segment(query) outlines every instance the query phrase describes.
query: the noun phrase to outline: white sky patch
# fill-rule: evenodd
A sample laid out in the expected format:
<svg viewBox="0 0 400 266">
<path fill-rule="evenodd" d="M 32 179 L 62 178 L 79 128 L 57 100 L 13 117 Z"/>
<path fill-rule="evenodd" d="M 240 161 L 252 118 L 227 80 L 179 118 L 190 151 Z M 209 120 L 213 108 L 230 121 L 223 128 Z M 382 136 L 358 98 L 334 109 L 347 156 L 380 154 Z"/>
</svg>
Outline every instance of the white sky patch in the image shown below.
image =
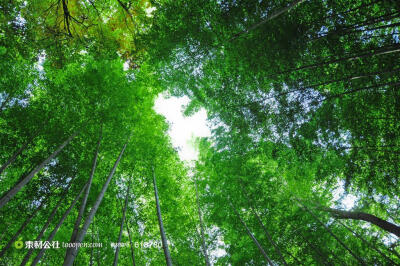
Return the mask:
<svg viewBox="0 0 400 266">
<path fill-rule="evenodd" d="M 181 97 L 169 97 L 166 95 L 160 94 L 156 100 L 155 107 L 156 112 L 162 115 L 166 118 L 170 125 L 169 133 L 174 147 L 178 149 L 181 160 L 191 161 L 197 159 L 198 153 L 190 142 L 196 137 L 208 137 L 212 135 L 210 129 L 207 125 L 207 115 L 204 109 L 189 117 L 184 117 L 183 112 L 184 108 L 190 101 L 187 96 Z"/>
<path fill-rule="evenodd" d="M 333 192 L 333 200 L 336 201 L 340 199 L 340 206 L 338 206 L 344 208 L 345 210 L 349 210 L 353 208 L 357 199 L 357 197 L 351 194 L 346 194 L 344 188 L 344 182 L 342 181 L 340 181 L 339 185 Z M 335 206 L 330 206 L 334 208 L 337 207 Z"/>
</svg>

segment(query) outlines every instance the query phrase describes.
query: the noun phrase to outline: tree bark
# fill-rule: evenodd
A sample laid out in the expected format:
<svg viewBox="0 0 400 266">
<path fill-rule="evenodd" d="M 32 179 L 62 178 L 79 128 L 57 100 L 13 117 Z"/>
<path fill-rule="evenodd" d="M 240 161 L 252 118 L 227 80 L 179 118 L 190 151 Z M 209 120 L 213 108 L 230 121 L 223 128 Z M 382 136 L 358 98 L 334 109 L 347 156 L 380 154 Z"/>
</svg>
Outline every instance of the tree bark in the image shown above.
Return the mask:
<svg viewBox="0 0 400 266">
<path fill-rule="evenodd" d="M 267 17 L 267 18 L 245 30 L 241 32 L 235 34 L 229 41 L 230 41 L 234 40 L 242 35 L 246 34 L 262 25 L 271 20 L 279 16 L 284 13 L 288 12 L 299 4 L 305 1 L 303 0 L 295 0 L 288 6 Z"/>
<path fill-rule="evenodd" d="M 18 237 L 22 232 L 25 228 L 35 216 L 43 207 L 46 201 L 47 200 L 42 200 L 40 204 L 29 216 L 20 227 L 18 230 L 5 246 L 1 249 L 0 254 L 0 258 L 4 256 L 6 252 L 17 239 Z"/>
<path fill-rule="evenodd" d="M 135 261 L 135 257 L 134 252 L 132 238 L 130 231 L 128 220 L 127 220 L 125 216 L 125 223 L 127 227 L 128 235 L 130 243 L 130 247 L 132 260 L 132 265 L 134 266 L 136 265 Z"/>
<path fill-rule="evenodd" d="M 48 238 L 47 239 L 48 242 L 51 242 L 56 234 L 58 230 L 61 226 L 66 218 L 74 207 L 76 203 L 82 194 L 85 189 L 88 185 L 88 183 L 86 183 L 78 194 L 72 202 L 70 206 L 65 212 L 61 218 L 59 222 L 50 234 Z M 31 265 L 34 266 L 38 263 L 43 256 L 46 250 L 44 247 L 43 247 L 37 255 L 33 261 Z"/>
<path fill-rule="evenodd" d="M 263 229 L 263 230 L 269 241 L 274 247 L 276 251 L 281 259 L 283 263 L 283 265 L 287 265 L 287 263 L 283 256 L 283 255 L 279 248 L 273 240 L 271 236 L 268 232 L 264 224 L 258 214 L 253 207 L 252 205 L 251 208 L 253 213 L 256 217 L 258 221 Z M 293 258 L 297 260 L 294 256 L 290 254 Z M 296 262 L 300 263 L 299 261 Z"/>
<path fill-rule="evenodd" d="M 159 201 L 158 191 L 156 182 L 156 178 L 154 170 L 154 165 L 152 168 L 153 178 L 153 182 L 155 197 L 157 214 L 160 231 L 164 254 L 165 256 L 167 266 L 172 266 L 172 261 L 171 257 L 165 232 L 162 219 L 161 211 Z"/>
<path fill-rule="evenodd" d="M 380 218 L 374 215 L 363 212 L 357 211 L 345 211 L 331 208 L 327 208 L 325 207 L 321 209 L 330 213 L 335 217 L 339 219 L 343 219 L 362 220 L 368 222 L 377 226 L 386 231 L 395 235 L 400 238 L 400 227 L 394 224 Z"/>
<path fill-rule="evenodd" d="M 114 174 L 123 154 L 126 148 L 127 144 L 128 143 L 125 143 L 112 169 L 108 176 L 107 180 L 103 186 L 101 191 L 98 196 L 93 207 L 92 207 L 90 212 L 82 228 L 78 233 L 75 242 L 80 244 L 83 240 L 90 225 L 92 221 L 94 216 L 96 213 L 103 198 L 111 180 Z M 78 252 L 79 248 L 75 248 L 77 249 L 73 249 L 71 253 L 66 256 L 63 265 L 66 266 L 71 266 L 73 263 L 75 259 Z"/>
<path fill-rule="evenodd" d="M 131 235 L 128 221 L 125 215 L 125 222 L 127 229 L 129 239 L 130 243 L 130 248 L 131 252 L 132 262 L 133 266 L 135 266 L 136 265 L 135 260 L 133 245 L 132 239 Z M 123 208 L 123 206 L 120 200 L 119 201 L 121 208 L 122 210 Z"/>
<path fill-rule="evenodd" d="M 85 194 L 80 207 L 78 215 L 75 222 L 73 231 L 70 239 L 70 243 L 71 243 L 75 242 L 76 238 L 86 207 L 87 201 L 90 191 L 93 178 L 97 165 L 98 155 L 101 142 L 102 138 L 102 129 L 101 127 L 100 134 L 97 144 L 96 150 L 94 154 L 94 157 L 92 165 L 91 173 L 89 179 L 88 185 L 86 188 Z M 66 257 L 71 253 L 74 248 L 68 248 L 67 251 Z"/>
<path fill-rule="evenodd" d="M 28 146 L 30 142 L 28 142 L 23 145 L 16 151 L 15 152 L 0 168 L 0 176 L 4 170 L 11 164 L 13 163 L 18 156 L 19 155 L 21 154 L 23 150 L 25 150 L 27 146 Z"/>
<path fill-rule="evenodd" d="M 348 247 L 347 246 L 344 242 L 339 239 L 326 225 L 319 220 L 317 216 L 306 207 L 300 200 L 296 199 L 296 200 L 300 205 L 305 210 L 321 225 L 322 225 L 329 234 L 338 241 L 338 243 L 344 247 L 361 265 L 366 265 L 366 263 Z"/>
<path fill-rule="evenodd" d="M 254 205 L 254 197 L 252 197 L 252 195 L 249 196 L 245 188 L 247 186 L 241 181 L 243 180 L 239 179 L 241 186 L 240 186 L 247 201 L 253 213 L 256 217 L 264 232 L 268 240 L 273 246 L 281 259 L 284 265 L 287 265 L 287 263 L 282 254 L 282 253 L 279 248 L 275 242 L 272 238 L 261 219 L 253 205 Z M 297 261 L 297 263 L 301 264 L 301 262 L 297 260 L 298 259 L 291 254 L 291 253 L 287 251 L 287 253 Z"/>
<path fill-rule="evenodd" d="M 268 263 L 272 266 L 274 265 L 273 263 L 260 244 L 247 226 L 245 222 L 242 219 L 239 213 L 235 208 L 230 200 L 229 201 L 229 202 L 233 210 L 238 217 L 243 226 L 245 227 L 246 231 L 257 247 L 261 253 Z"/>
<path fill-rule="evenodd" d="M 391 263 L 391 265 L 396 265 L 396 263 L 388 257 L 386 255 L 373 245 L 371 244 L 359 234 L 358 233 L 354 231 L 349 227 L 339 220 L 335 220 L 349 231 L 363 242 L 368 246 L 377 252 L 383 257 Z"/>
<path fill-rule="evenodd" d="M 126 215 L 127 206 L 128 202 L 128 198 L 130 186 L 130 182 L 129 181 L 128 187 L 126 193 L 124 206 L 123 211 L 123 215 L 121 221 L 119 236 L 118 238 L 117 245 L 115 253 L 113 265 L 116 266 L 117 266 L 118 262 L 118 257 L 120 248 L 119 243 L 121 242 L 123 229 L 125 219 Z"/>
<path fill-rule="evenodd" d="M 350 61 L 362 58 L 371 56 L 388 54 L 393 53 L 400 52 L 400 46 L 398 45 L 394 45 L 388 47 L 378 48 L 377 50 L 370 52 L 363 53 L 356 55 L 351 55 L 336 59 L 333 59 L 319 63 L 314 64 L 306 65 L 296 68 L 289 70 L 276 73 L 274 76 L 294 72 L 301 70 L 304 70 L 311 69 L 325 65 L 342 62 L 345 61 Z"/>
<path fill-rule="evenodd" d="M 211 266 L 207 251 L 207 246 L 205 240 L 204 227 L 200 205 L 199 198 L 198 189 L 196 180 L 194 180 L 196 193 L 196 197 L 198 213 L 200 226 L 200 231 L 202 243 L 202 248 L 205 260 L 206 266 Z"/>
<path fill-rule="evenodd" d="M 57 156 L 60 151 L 78 134 L 78 131 L 74 133 L 56 149 L 53 153 L 34 169 L 16 185 L 1 197 L 0 202 L 0 208 L 4 207 L 8 202 L 10 200 L 21 190 L 23 186 L 24 186 L 46 165 L 56 156 Z"/>
<path fill-rule="evenodd" d="M 66 196 L 71 185 L 73 180 L 70 181 L 70 182 L 63 192 L 63 194 L 59 200 L 56 204 L 49 216 L 45 224 L 42 228 L 42 229 L 36 238 L 35 241 L 39 241 L 43 236 L 48 227 L 53 219 L 58 209 L 61 204 L 65 199 L 64 197 Z M 21 266 L 22 266 L 26 265 L 28 261 L 34 250 L 35 249 L 29 249 L 28 253 L 26 254 L 21 263 Z"/>
</svg>

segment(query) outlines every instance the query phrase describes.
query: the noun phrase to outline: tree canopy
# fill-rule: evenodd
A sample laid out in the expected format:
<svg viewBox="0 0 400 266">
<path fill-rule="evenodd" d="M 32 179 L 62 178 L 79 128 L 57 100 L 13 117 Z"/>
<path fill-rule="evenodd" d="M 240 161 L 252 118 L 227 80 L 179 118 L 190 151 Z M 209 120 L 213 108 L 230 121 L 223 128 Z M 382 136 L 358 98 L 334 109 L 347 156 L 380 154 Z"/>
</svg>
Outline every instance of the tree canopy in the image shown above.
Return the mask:
<svg viewBox="0 0 400 266">
<path fill-rule="evenodd" d="M 392 0 L 335 0 L 253 1 L 239 0 L 203 1 L 53 0 L 14 1 L 0 0 L 0 265 L 246 265 L 400 265 L 400 38 L 400 3 Z M 194 140 L 199 157 L 191 162 L 181 160 L 169 137 L 169 123 L 153 109 L 158 96 L 166 93 L 174 97 L 188 96 L 190 101 L 182 113 L 188 117 L 205 108 L 213 136 Z"/>
</svg>

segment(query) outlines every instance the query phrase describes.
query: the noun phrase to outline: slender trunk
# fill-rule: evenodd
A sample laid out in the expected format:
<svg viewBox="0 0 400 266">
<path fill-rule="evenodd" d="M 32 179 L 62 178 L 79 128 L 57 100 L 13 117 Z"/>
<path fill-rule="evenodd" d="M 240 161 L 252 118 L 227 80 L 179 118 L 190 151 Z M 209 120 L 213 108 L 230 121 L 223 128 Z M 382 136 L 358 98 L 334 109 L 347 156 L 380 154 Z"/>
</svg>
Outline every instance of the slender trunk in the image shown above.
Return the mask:
<svg viewBox="0 0 400 266">
<path fill-rule="evenodd" d="M 274 265 L 271 260 L 255 237 L 242 219 L 239 213 L 235 208 L 230 200 L 229 201 L 230 205 L 242 224 L 245 228 L 248 234 L 259 250 L 268 263 L 272 266 Z"/>
<path fill-rule="evenodd" d="M 132 261 L 133 266 L 137 265 L 135 263 L 134 249 L 133 248 L 132 236 L 131 236 L 129 224 L 126 215 L 125 218 L 125 223 L 127 228 L 128 236 L 130 242 L 130 246 Z M 119 201 L 121 208 L 122 210 L 123 208 L 123 206 L 120 200 Z"/>
<path fill-rule="evenodd" d="M 284 265 L 287 265 L 287 263 L 283 256 L 283 255 L 279 248 L 273 240 L 271 236 L 268 232 L 264 224 L 258 214 L 253 207 L 252 205 L 251 208 L 253 213 L 256 217 L 258 221 L 263 229 L 263 230 L 269 241 L 274 247 L 276 251 L 281 259 Z M 290 254 L 293 258 L 297 260 L 294 256 Z M 299 260 L 298 263 L 300 263 Z"/>
<path fill-rule="evenodd" d="M 43 207 L 45 204 L 46 200 L 42 200 L 40 204 L 29 216 L 20 227 L 16 233 L 14 235 L 2 249 L 1 248 L 0 254 L 0 258 L 4 256 L 6 252 L 17 239 L 20 234 L 22 233 L 25 228 L 36 215 Z"/>
<path fill-rule="evenodd" d="M 326 265 L 335 265 L 331 262 L 329 262 L 330 259 L 322 253 L 318 247 L 314 245 L 314 244 L 301 234 L 300 234 L 302 239 L 306 242 L 308 246 L 312 248 L 312 252 L 313 250 L 318 256 L 321 260 L 319 260 L 320 263 Z"/>
<path fill-rule="evenodd" d="M 256 217 L 264 232 L 268 240 L 273 246 L 281 259 L 284 265 L 287 265 L 287 263 L 282 254 L 282 253 L 275 242 L 272 238 L 258 214 L 253 205 L 251 202 L 255 203 L 254 202 L 254 198 L 248 195 L 248 194 L 245 188 L 246 186 L 243 181 L 239 179 L 241 186 L 240 186 L 247 201 L 248 202 L 253 213 Z M 290 254 L 296 261 L 298 259 L 296 258 Z M 301 264 L 299 261 L 297 262 L 300 264 Z M 250 199 L 251 197 L 251 201 Z"/>
<path fill-rule="evenodd" d="M 243 31 L 235 34 L 229 41 L 235 40 L 236 39 L 242 35 L 244 35 L 257 28 L 269 21 L 281 15 L 282 14 L 287 12 L 294 8 L 299 4 L 305 1 L 303 0 L 295 0 L 288 6 L 272 14 L 265 19 L 252 26 L 246 30 Z"/>
<path fill-rule="evenodd" d="M 339 98 L 345 95 L 350 94 L 361 91 L 368 90 L 385 86 L 396 86 L 400 84 L 400 82 L 389 82 L 391 83 L 379 84 L 366 87 L 359 88 L 346 91 L 338 94 L 333 94 L 331 95 L 327 94 L 323 96 L 327 96 L 319 102 L 321 102 L 332 99 L 337 98 Z"/>
<path fill-rule="evenodd" d="M 85 189 L 88 185 L 88 183 L 86 183 L 78 194 L 72 202 L 70 206 L 65 212 L 61 218 L 59 222 L 50 234 L 48 238 L 47 239 L 48 242 L 51 242 L 56 234 L 58 230 L 61 226 L 66 218 L 74 207 L 80 197 Z M 38 263 L 43 256 L 46 250 L 43 246 L 42 248 L 33 261 L 31 265 L 34 266 Z"/>
<path fill-rule="evenodd" d="M 207 251 L 207 246 L 205 240 L 204 227 L 200 205 L 199 198 L 198 189 L 197 185 L 196 180 L 194 180 L 196 193 L 196 197 L 198 213 L 200 226 L 200 231 L 202 243 L 202 248 L 205 259 L 206 266 L 211 266 Z"/>
<path fill-rule="evenodd" d="M 95 202 L 81 230 L 79 231 L 75 240 L 76 243 L 81 243 L 83 240 L 90 225 L 92 221 L 94 216 L 96 213 L 103 198 L 111 180 L 114 174 L 123 154 L 126 148 L 127 144 L 128 143 L 125 143 L 112 169 Z M 66 266 L 71 266 L 73 263 L 75 259 L 78 252 L 79 248 L 77 248 L 72 250 L 72 252 L 67 255 L 66 256 L 63 265 Z"/>
<path fill-rule="evenodd" d="M 94 249 L 93 248 L 94 238 L 93 234 L 94 236 L 93 231 L 93 226 L 94 222 L 91 226 L 92 226 L 92 245 L 90 259 L 90 266 L 94 265 L 93 264 L 93 253 Z"/>
<path fill-rule="evenodd" d="M 75 132 L 55 150 L 50 156 L 41 163 L 34 169 L 16 185 L 1 197 L 0 202 L 0 208 L 4 207 L 8 202 L 10 200 L 17 194 L 17 192 L 21 190 L 23 186 L 25 186 L 35 175 L 37 173 L 55 157 L 78 133 L 78 131 Z"/>
<path fill-rule="evenodd" d="M 366 57 L 380 55 L 388 54 L 393 53 L 400 52 L 400 46 L 398 45 L 392 45 L 394 46 L 383 47 L 371 52 L 362 53 L 357 55 L 351 55 L 336 59 L 333 59 L 319 63 L 314 64 L 306 65 L 296 68 L 289 70 L 276 73 L 274 76 L 283 74 L 287 74 L 293 72 L 299 71 L 300 70 L 304 70 L 311 69 L 322 66 L 345 61 L 350 61 Z"/>
<path fill-rule="evenodd" d="M 339 220 L 335 220 L 349 231 L 363 242 L 368 246 L 377 252 L 383 257 L 391 263 L 391 265 L 396 265 L 396 263 L 388 257 L 386 255 L 373 245 L 371 244 L 361 236 L 361 235 L 354 231 L 349 227 Z"/>
<path fill-rule="evenodd" d="M 121 242 L 123 229 L 124 223 L 126 217 L 126 213 L 128 202 L 128 198 L 130 186 L 130 182 L 129 181 L 128 187 L 126 193 L 124 206 L 123 211 L 123 215 L 121 221 L 120 230 L 118 239 L 117 244 L 118 242 L 117 247 L 115 253 L 115 255 L 113 265 L 116 266 L 117 266 L 118 262 L 118 257 L 120 248 L 119 243 Z"/>
<path fill-rule="evenodd" d="M 314 37 L 309 41 L 314 41 L 319 40 L 328 36 L 332 36 L 336 35 L 343 36 L 356 31 L 362 32 L 366 32 L 372 30 L 367 28 L 365 29 L 359 30 L 355 30 L 355 29 L 373 24 L 375 24 L 381 22 L 388 21 L 397 17 L 398 17 L 399 13 L 397 12 L 396 12 L 384 15 L 367 20 L 361 23 L 358 23 L 346 26 L 338 30 L 336 30 L 330 31 L 323 35 Z"/>
<path fill-rule="evenodd" d="M 325 225 L 322 221 L 318 219 L 318 217 L 305 206 L 300 200 L 296 199 L 296 200 L 303 208 L 305 210 L 309 213 L 310 213 L 313 218 L 321 225 L 322 225 L 329 234 L 337 240 L 337 242 L 345 248 L 361 265 L 366 265 L 366 263 L 357 255 L 342 241 Z"/>
<path fill-rule="evenodd" d="M 9 165 L 13 163 L 18 156 L 20 154 L 25 150 L 29 143 L 30 142 L 28 142 L 23 145 L 16 151 L 15 152 L 0 168 L 0 176 L 2 173 Z"/>
<path fill-rule="evenodd" d="M 152 168 L 153 178 L 153 182 L 155 197 L 157 214 L 160 231 L 163 248 L 167 266 L 172 266 L 172 261 L 170 253 L 166 236 L 164 229 L 161 212 L 159 201 L 158 192 L 156 181 L 156 178 L 154 170 L 154 165 Z"/>
<path fill-rule="evenodd" d="M 376 3 L 382 2 L 384 0 L 378 0 L 368 3 L 364 3 L 358 6 L 345 11 L 339 14 L 342 16 L 345 14 L 350 13 L 354 11 L 356 11 L 362 8 L 370 6 L 375 4 Z M 334 14 L 328 15 L 321 19 L 325 20 L 332 17 L 337 16 L 337 13 L 332 13 Z"/>
<path fill-rule="evenodd" d="M 76 239 L 79 229 L 86 207 L 87 201 L 90 191 L 93 178 L 97 166 L 97 162 L 99 150 L 102 138 L 102 129 L 101 127 L 99 139 L 98 140 L 96 149 L 94 155 L 91 172 L 88 183 L 88 185 L 86 188 L 85 194 L 82 201 L 79 211 L 78 215 L 75 222 L 73 231 L 70 239 L 70 243 L 74 243 Z M 74 248 L 68 248 L 67 250 L 66 257 L 71 253 Z"/>
<path fill-rule="evenodd" d="M 61 204 L 65 199 L 66 194 L 67 194 L 69 189 L 72 184 L 72 180 L 73 181 L 72 179 L 66 188 L 63 192 L 63 194 L 59 200 L 56 204 L 56 206 L 54 207 L 42 229 L 36 238 L 35 241 L 39 241 L 43 236 L 48 227 L 52 221 L 58 209 Z M 28 253 L 26 254 L 21 263 L 21 266 L 22 266 L 26 265 L 28 261 L 34 250 L 35 249 L 29 249 Z"/>
<path fill-rule="evenodd" d="M 398 69 L 393 69 L 386 71 L 382 71 L 363 74 L 356 74 L 339 79 L 331 80 L 328 81 L 315 84 L 306 85 L 300 86 L 296 89 L 291 90 L 279 93 L 279 94 L 270 97 L 264 98 L 263 99 L 259 101 L 254 101 L 262 103 L 266 100 L 274 98 L 279 97 L 292 93 L 301 91 L 305 91 L 311 89 L 317 90 L 319 88 L 318 87 L 327 85 L 338 82 L 350 82 L 354 80 L 355 80 L 372 76 L 385 74 L 398 72 L 400 69 L 396 68 Z"/>
<path fill-rule="evenodd" d="M 127 227 L 128 235 L 130 243 L 130 247 L 132 260 L 132 265 L 134 266 L 136 265 L 135 261 L 135 257 L 134 252 L 132 238 L 130 231 L 128 220 L 127 220 L 125 216 L 125 223 Z"/>
<path fill-rule="evenodd" d="M 400 227 L 394 224 L 380 218 L 374 215 L 363 212 L 355 211 L 346 211 L 330 208 L 325 208 L 327 207 L 321 209 L 328 212 L 332 214 L 332 216 L 333 216 L 339 219 L 344 219 L 361 220 L 366 221 L 379 227 L 384 230 L 397 236 L 398 237 L 400 237 Z"/>
</svg>

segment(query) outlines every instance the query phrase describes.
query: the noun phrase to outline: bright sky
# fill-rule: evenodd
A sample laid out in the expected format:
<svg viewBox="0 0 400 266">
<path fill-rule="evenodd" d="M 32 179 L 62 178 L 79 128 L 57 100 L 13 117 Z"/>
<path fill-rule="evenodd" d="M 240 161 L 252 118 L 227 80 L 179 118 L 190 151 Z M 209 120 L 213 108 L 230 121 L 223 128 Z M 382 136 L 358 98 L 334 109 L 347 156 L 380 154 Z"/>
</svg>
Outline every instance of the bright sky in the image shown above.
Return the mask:
<svg viewBox="0 0 400 266">
<path fill-rule="evenodd" d="M 166 118 L 170 125 L 169 134 L 172 140 L 172 144 L 178 149 L 180 158 L 187 161 L 196 160 L 198 155 L 195 149 L 190 143 L 194 137 L 207 137 L 212 135 L 207 124 L 207 115 L 204 109 L 189 117 L 184 117 L 183 114 L 184 107 L 188 104 L 190 100 L 187 96 L 181 97 L 166 97 L 166 95 L 160 94 L 156 100 L 155 105 L 155 110 Z"/>
</svg>

